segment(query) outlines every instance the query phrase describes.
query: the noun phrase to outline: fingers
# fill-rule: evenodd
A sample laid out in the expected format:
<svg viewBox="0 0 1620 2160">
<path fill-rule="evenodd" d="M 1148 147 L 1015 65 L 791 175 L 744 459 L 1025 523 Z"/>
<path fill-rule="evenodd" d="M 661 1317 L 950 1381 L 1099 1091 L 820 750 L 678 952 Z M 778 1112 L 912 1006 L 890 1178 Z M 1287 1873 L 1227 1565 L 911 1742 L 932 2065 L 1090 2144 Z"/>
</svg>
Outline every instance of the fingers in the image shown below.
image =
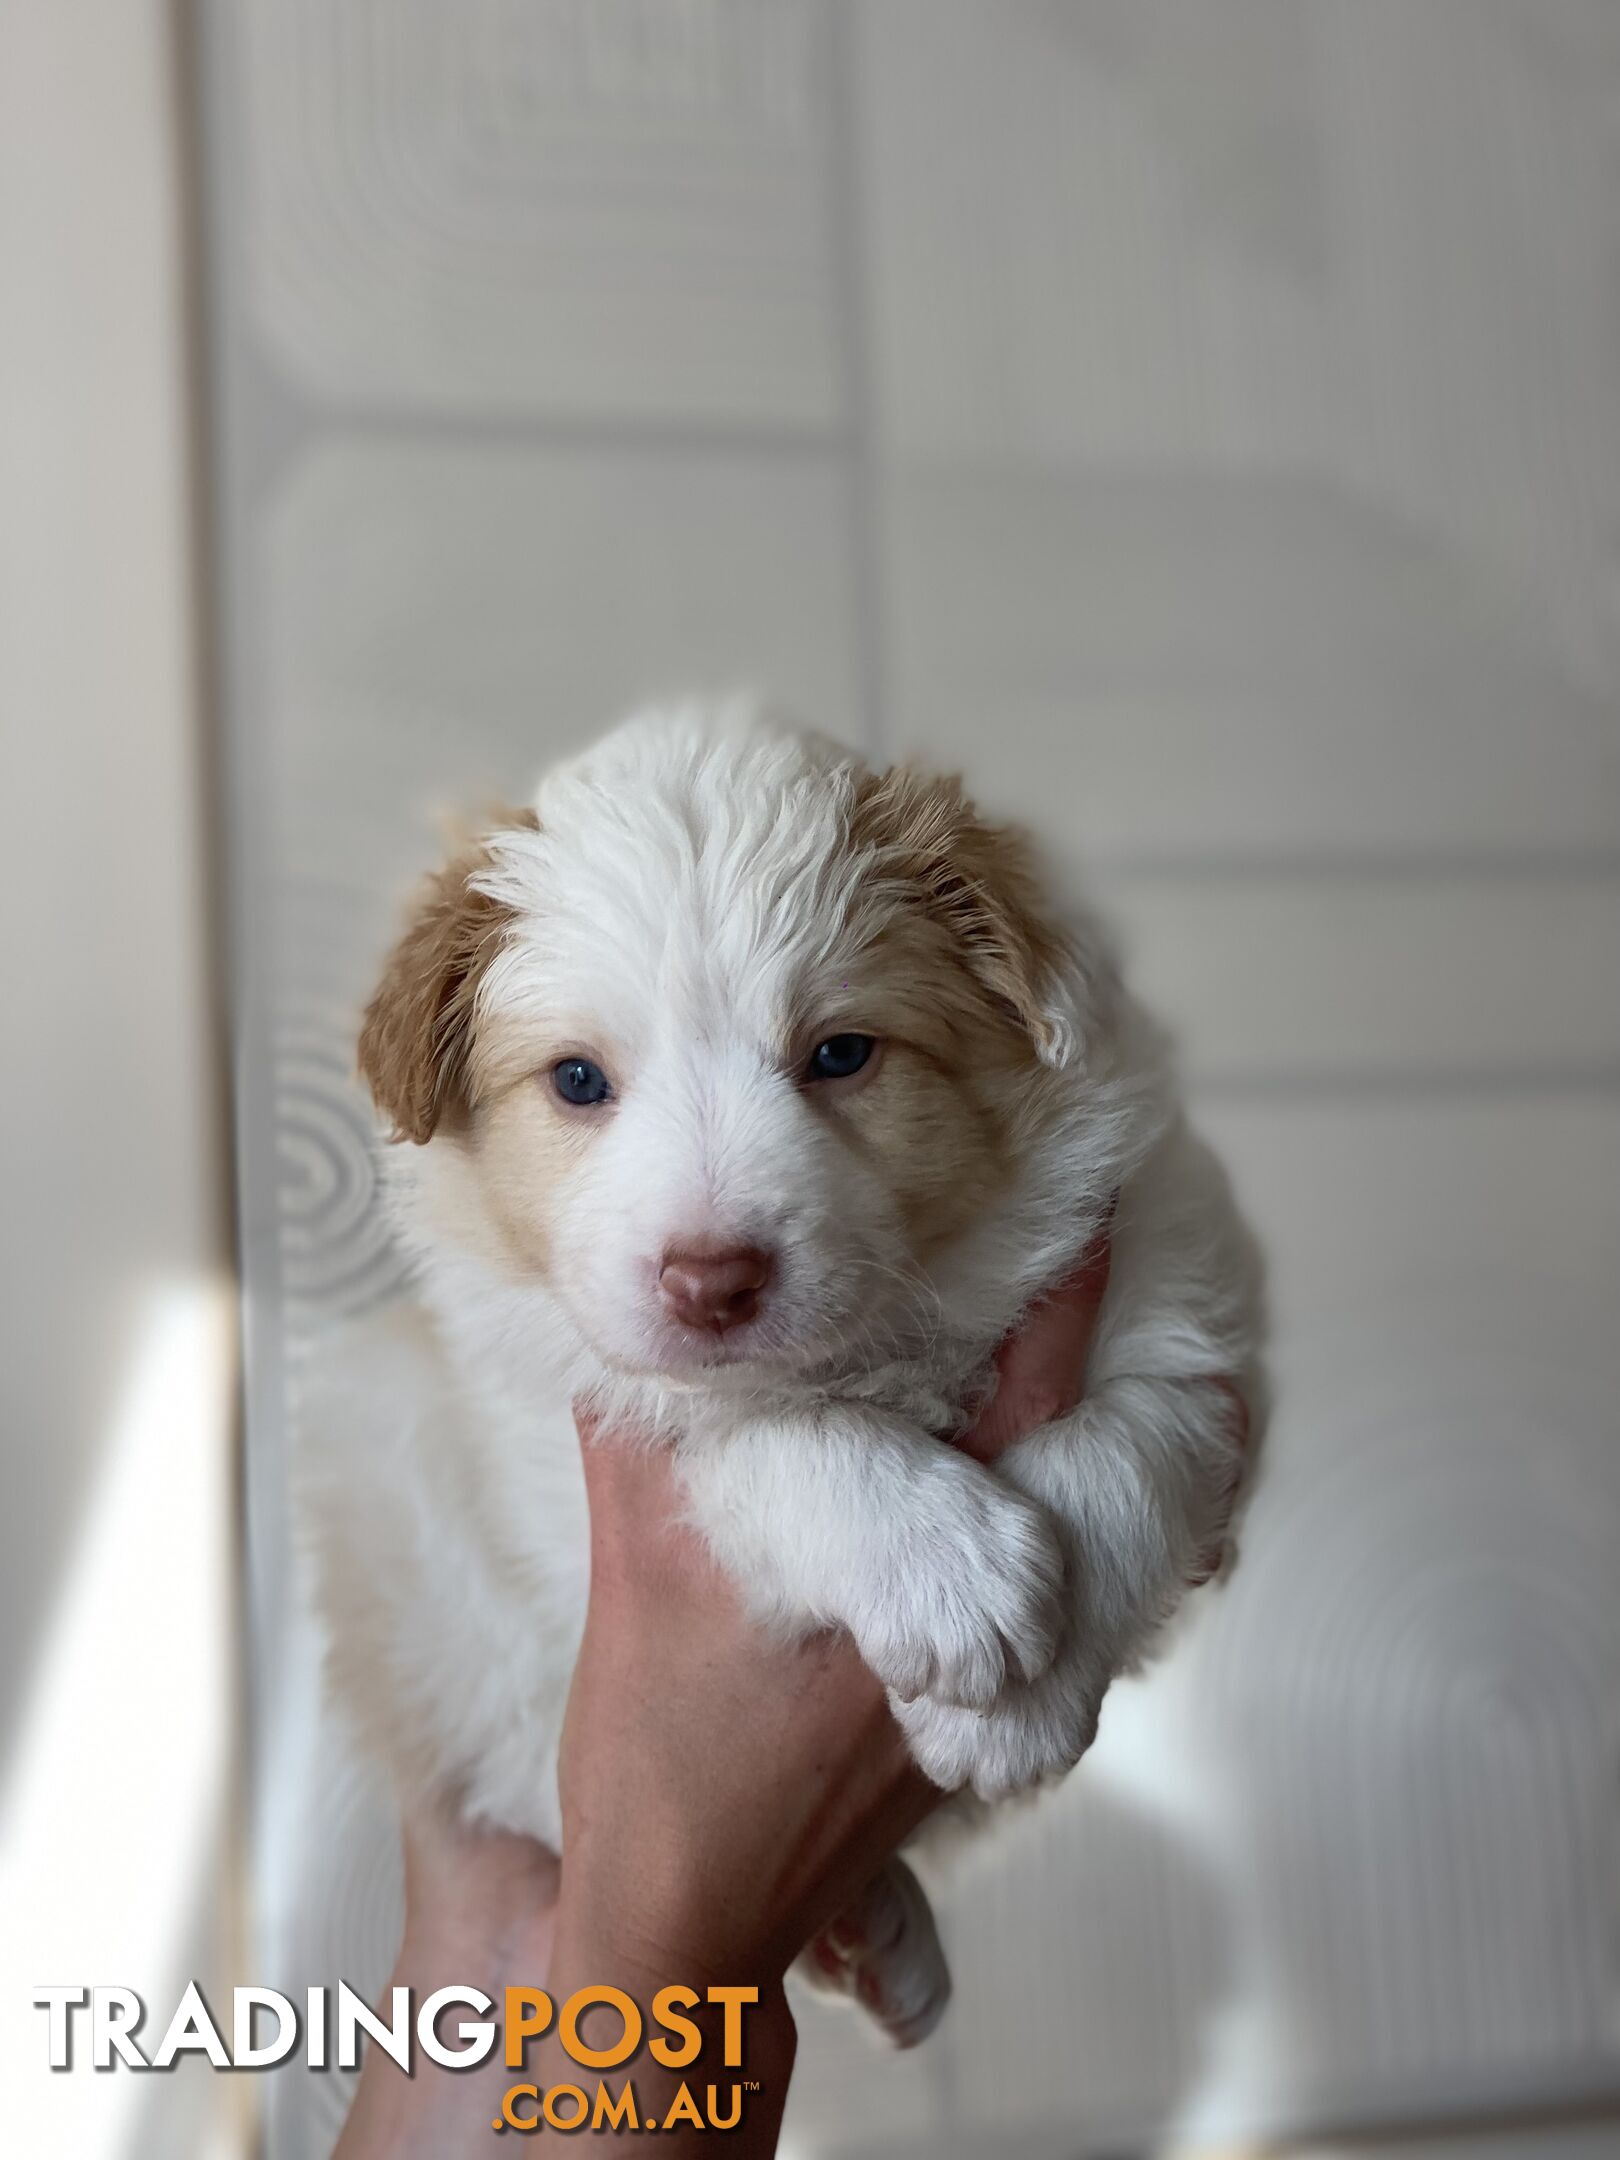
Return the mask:
<svg viewBox="0 0 1620 2160">
<path fill-rule="evenodd" d="M 1235 1382 L 1224 1378 L 1216 1383 L 1227 1399 L 1232 1413 L 1232 1438 L 1241 1455 L 1247 1452 L 1251 1433 L 1250 1414 L 1248 1404 Z"/>
<path fill-rule="evenodd" d="M 1231 1435 L 1237 1451 L 1226 1486 L 1219 1497 L 1215 1530 L 1194 1563 L 1186 1578 L 1190 1587 L 1199 1587 L 1211 1581 L 1221 1570 L 1229 1550 L 1228 1529 L 1248 1473 L 1247 1452 L 1251 1434 L 1251 1424 L 1248 1406 L 1234 1381 L 1222 1380 L 1215 1383 L 1228 1400 L 1232 1414 Z"/>
<path fill-rule="evenodd" d="M 1035 1428 L 1071 1411 L 1080 1399 L 1097 1319 L 1108 1285 L 1112 1253 L 1106 1227 L 1091 1243 L 1074 1271 L 1050 1296 L 1033 1307 L 997 1354 L 997 1393 L 957 1445 L 977 1459 L 988 1463 Z"/>
<path fill-rule="evenodd" d="M 581 1462 L 589 1509 L 593 1580 L 616 1580 L 624 1573 L 650 1589 L 654 1577 L 663 1582 L 672 1566 L 688 1572 L 701 1555 L 701 1548 L 686 1527 L 680 1487 L 671 1449 L 648 1445 L 637 1431 L 607 1427 L 589 1410 L 576 1405 L 575 1420 L 581 1443 Z"/>
<path fill-rule="evenodd" d="M 620 1520 L 631 1474 L 633 1450 L 616 1444 L 613 1436 L 592 1411 L 575 1405 L 575 1422 L 581 1445 L 581 1464 L 589 1508 L 593 1555 Z"/>
</svg>

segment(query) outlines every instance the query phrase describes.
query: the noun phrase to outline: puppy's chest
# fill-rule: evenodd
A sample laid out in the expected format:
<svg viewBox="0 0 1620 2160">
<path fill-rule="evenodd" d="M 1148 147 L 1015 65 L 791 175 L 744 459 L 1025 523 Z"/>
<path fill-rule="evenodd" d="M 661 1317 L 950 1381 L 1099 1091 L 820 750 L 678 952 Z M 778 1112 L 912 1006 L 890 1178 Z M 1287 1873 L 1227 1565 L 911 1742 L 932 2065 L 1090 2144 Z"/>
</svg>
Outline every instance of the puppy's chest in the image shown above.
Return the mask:
<svg viewBox="0 0 1620 2160">
<path fill-rule="evenodd" d="M 734 1403 L 689 1404 L 677 1427 L 697 1439 L 713 1429 L 744 1426 L 775 1415 L 791 1418 L 836 1414 L 840 1408 L 885 1412 L 945 1440 L 958 1436 L 994 1391 L 993 1357 L 979 1344 L 940 1342 L 923 1355 L 828 1374 L 774 1396 L 762 1396 L 744 1408 Z"/>
<path fill-rule="evenodd" d="M 958 1434 L 994 1391 L 994 1372 L 991 1359 L 984 1351 L 963 1346 L 951 1355 L 897 1364 L 850 1376 L 840 1387 L 844 1399 L 888 1410 L 944 1439 Z"/>
</svg>

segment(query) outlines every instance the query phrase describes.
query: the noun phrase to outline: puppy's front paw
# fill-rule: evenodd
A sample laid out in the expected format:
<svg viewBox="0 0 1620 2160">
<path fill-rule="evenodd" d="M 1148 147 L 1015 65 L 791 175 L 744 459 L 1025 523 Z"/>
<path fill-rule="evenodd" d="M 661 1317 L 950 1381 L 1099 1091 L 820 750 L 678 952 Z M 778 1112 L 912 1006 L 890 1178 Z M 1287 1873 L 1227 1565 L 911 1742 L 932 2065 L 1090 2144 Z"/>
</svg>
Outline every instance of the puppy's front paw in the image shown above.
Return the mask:
<svg viewBox="0 0 1620 2160">
<path fill-rule="evenodd" d="M 976 1711 L 928 1699 L 900 1704 L 897 1713 L 915 1761 L 932 1782 L 949 1792 L 970 1788 L 983 1800 L 995 1801 L 1068 1772 L 1092 1744 L 1106 1680 L 1064 1660 L 1032 1688 L 1007 1692 L 988 1710 Z"/>
<path fill-rule="evenodd" d="M 979 1707 L 992 1703 L 1009 1683 L 1033 1681 L 1046 1671 L 1058 1645 L 1064 1617 L 1062 1550 L 1043 1510 L 992 1480 L 966 1459 L 944 1457 L 923 1483 L 900 1565 L 870 1587 L 870 1596 L 849 1622 L 863 1656 L 875 1674 L 903 1701 L 927 1695 L 946 1703 Z"/>
</svg>

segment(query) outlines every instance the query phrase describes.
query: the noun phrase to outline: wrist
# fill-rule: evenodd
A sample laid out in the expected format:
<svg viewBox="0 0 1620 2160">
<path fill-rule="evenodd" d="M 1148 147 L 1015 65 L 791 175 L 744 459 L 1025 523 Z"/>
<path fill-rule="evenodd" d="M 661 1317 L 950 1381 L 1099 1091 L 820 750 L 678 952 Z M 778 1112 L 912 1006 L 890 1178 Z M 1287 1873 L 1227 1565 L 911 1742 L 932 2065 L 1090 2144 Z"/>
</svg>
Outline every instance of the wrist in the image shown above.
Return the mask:
<svg viewBox="0 0 1620 2160">
<path fill-rule="evenodd" d="M 780 1941 L 780 1916 L 760 1911 L 753 1881 L 703 1865 L 703 1839 L 663 1839 L 651 1848 L 593 1837 L 587 1832 L 570 1843 L 556 1918 L 557 1958 L 568 1957 L 570 1972 L 578 1971 L 577 1956 L 598 1962 L 602 1970 L 582 1973 L 583 1980 L 615 1979 L 602 1960 L 656 1988 L 678 1982 L 696 1986 L 753 1984 L 763 1991 L 778 1989 L 800 1944 Z"/>
<path fill-rule="evenodd" d="M 572 1894 L 566 1886 L 554 1919 L 551 1991 L 559 1999 L 576 1986 L 600 1984 L 617 1985 L 646 2003 L 658 1989 L 679 1983 L 702 1991 L 712 1986 L 754 1986 L 762 1997 L 780 1995 L 789 1958 L 751 1943 L 683 1905 L 648 1909 Z"/>
</svg>

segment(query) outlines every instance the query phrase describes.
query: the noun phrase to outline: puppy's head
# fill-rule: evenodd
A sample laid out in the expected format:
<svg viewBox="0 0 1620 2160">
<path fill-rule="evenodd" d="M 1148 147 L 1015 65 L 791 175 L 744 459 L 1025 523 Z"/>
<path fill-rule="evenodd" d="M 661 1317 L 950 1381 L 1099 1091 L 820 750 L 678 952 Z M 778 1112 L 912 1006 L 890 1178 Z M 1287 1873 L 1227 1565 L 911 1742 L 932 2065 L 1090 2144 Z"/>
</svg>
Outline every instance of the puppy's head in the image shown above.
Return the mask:
<svg viewBox="0 0 1620 2160">
<path fill-rule="evenodd" d="M 608 1365 L 679 1382 L 724 1368 L 782 1373 L 883 1350 L 925 1317 L 927 1262 L 977 1216 L 1008 1171 L 1043 1079 L 1078 1049 L 1073 966 L 1043 911 L 1021 841 L 979 818 L 956 784 L 898 769 L 875 775 L 834 749 L 768 730 L 663 716 L 637 721 L 543 783 L 536 810 L 513 814 L 438 874 L 391 959 L 364 1021 L 360 1065 L 397 1138 L 434 1148 L 434 1231 L 554 1293 Z"/>
</svg>

